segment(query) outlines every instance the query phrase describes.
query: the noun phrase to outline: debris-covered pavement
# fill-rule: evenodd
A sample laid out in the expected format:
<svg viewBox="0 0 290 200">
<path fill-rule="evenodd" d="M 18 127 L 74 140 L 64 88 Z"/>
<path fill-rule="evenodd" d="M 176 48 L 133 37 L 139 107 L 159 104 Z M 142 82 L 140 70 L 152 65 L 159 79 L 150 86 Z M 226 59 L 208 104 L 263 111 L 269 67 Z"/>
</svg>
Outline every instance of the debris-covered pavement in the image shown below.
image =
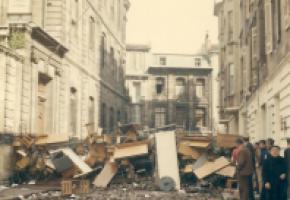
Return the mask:
<svg viewBox="0 0 290 200">
<path fill-rule="evenodd" d="M 53 139 L 46 136 L 20 135 L 16 137 L 13 144 L 15 149 L 15 161 L 14 172 L 7 185 L 0 188 L 0 199 L 110 199 L 167 199 L 234 199 L 236 192 L 235 167 L 231 163 L 228 156 L 235 138 L 228 135 L 218 135 L 217 138 L 211 136 L 197 135 L 190 135 L 180 130 L 176 130 L 174 126 L 145 133 L 138 124 L 121 125 L 115 135 L 92 133 L 84 140 L 60 145 Z"/>
</svg>

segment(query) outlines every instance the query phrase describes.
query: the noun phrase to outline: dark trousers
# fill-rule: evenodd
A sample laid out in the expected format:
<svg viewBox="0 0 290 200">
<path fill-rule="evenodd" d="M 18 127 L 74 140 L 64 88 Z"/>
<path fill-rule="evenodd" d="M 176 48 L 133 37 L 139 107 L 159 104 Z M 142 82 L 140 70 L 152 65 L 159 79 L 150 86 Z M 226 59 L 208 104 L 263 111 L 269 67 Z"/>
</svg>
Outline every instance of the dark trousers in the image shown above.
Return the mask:
<svg viewBox="0 0 290 200">
<path fill-rule="evenodd" d="M 254 200 L 253 186 L 253 182 L 252 175 L 240 175 L 238 176 L 239 188 L 240 196 L 240 200 Z"/>
</svg>

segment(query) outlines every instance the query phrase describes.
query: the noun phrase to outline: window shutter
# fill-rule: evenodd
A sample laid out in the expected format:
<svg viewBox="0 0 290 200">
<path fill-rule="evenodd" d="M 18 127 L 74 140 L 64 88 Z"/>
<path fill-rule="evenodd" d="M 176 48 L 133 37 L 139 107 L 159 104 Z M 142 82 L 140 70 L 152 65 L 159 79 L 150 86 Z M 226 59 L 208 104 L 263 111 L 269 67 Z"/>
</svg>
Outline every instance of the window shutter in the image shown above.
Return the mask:
<svg viewBox="0 0 290 200">
<path fill-rule="evenodd" d="M 284 10 L 284 27 L 286 31 L 290 26 L 290 0 L 285 0 L 282 2 L 284 2 L 283 6 Z"/>
<path fill-rule="evenodd" d="M 258 54 L 258 51 L 257 44 L 258 46 L 257 41 L 257 27 L 253 27 L 252 30 L 252 54 L 254 58 L 257 58 Z"/>
<path fill-rule="evenodd" d="M 266 37 L 266 53 L 269 54 L 272 52 L 273 46 L 273 37 L 272 14 L 272 4 L 271 0 L 266 0 L 265 5 L 265 19 Z"/>
</svg>

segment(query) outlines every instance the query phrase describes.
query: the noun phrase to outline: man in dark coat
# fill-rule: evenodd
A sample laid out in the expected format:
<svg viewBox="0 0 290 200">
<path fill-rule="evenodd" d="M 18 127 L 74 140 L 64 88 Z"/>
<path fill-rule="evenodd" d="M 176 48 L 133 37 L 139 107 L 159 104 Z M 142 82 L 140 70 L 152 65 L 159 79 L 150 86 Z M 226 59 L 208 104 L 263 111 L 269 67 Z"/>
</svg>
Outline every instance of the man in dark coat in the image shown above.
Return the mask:
<svg viewBox="0 0 290 200">
<path fill-rule="evenodd" d="M 239 185 L 240 199 L 243 200 L 254 200 L 253 188 L 252 183 L 252 177 L 254 170 L 254 166 L 250 151 L 248 149 L 244 144 L 243 140 L 239 139 L 238 138 L 236 142 L 237 148 L 239 148 L 240 149 L 237 160 L 237 174 Z"/>
<path fill-rule="evenodd" d="M 290 143 L 288 143 L 288 147 L 285 149 L 284 153 L 284 157 L 287 167 L 287 173 L 288 189 L 288 196 L 290 196 L 290 186 L 289 188 L 290 184 Z"/>
<path fill-rule="evenodd" d="M 286 173 L 287 167 L 285 161 L 280 155 L 280 147 L 276 146 L 272 146 L 270 151 L 270 155 L 269 157 L 265 162 L 262 170 L 263 180 L 263 188 L 261 198 L 261 200 L 287 200 L 287 186 Z"/>
</svg>

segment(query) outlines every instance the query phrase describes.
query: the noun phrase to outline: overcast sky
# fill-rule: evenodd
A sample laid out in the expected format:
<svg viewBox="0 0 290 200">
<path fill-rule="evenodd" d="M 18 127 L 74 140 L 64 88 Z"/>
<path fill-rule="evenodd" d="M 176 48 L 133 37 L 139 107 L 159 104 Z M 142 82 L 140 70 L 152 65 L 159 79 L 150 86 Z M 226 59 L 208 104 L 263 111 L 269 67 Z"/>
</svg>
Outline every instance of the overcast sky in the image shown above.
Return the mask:
<svg viewBox="0 0 290 200">
<path fill-rule="evenodd" d="M 210 37 L 213 42 L 217 42 L 217 19 L 213 14 L 214 0 L 130 0 L 131 4 L 131 7 L 128 14 L 127 35 L 127 43 L 134 44 L 151 44 L 153 51 L 167 53 L 165 52 L 180 53 L 196 53 L 200 48 L 204 40 L 205 35 L 208 30 Z"/>
</svg>

